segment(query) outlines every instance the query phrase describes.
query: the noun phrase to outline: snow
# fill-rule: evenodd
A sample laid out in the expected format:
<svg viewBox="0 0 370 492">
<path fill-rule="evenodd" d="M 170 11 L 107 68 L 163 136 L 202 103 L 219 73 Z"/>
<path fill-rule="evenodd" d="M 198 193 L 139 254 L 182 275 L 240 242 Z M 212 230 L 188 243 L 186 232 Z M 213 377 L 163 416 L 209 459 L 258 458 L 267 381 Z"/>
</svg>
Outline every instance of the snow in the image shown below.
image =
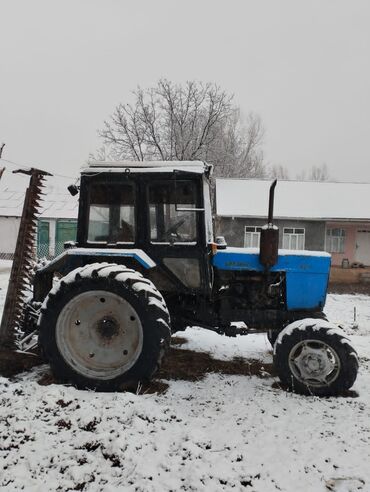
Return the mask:
<svg viewBox="0 0 370 492">
<path fill-rule="evenodd" d="M 12 260 L 8 260 L 0 259 L 0 273 L 5 273 L 11 269 L 12 264 Z"/>
<path fill-rule="evenodd" d="M 88 250 L 89 254 L 94 255 L 104 256 L 129 257 L 133 257 L 147 268 L 154 268 L 156 264 L 143 250 L 139 249 L 125 249 L 121 248 L 117 249 L 113 248 L 89 248 Z M 86 255 L 86 248 L 71 248 L 66 250 L 61 254 L 71 256 Z M 55 263 L 60 261 L 60 255 L 58 257 L 52 260 L 48 265 L 52 265 Z"/>
<path fill-rule="evenodd" d="M 320 219 L 347 219 L 370 220 L 370 183 L 347 183 L 300 181 L 291 181 L 279 180 L 275 190 L 274 213 L 275 218 Z M 216 199 L 217 215 L 222 216 L 235 217 L 239 216 L 267 218 L 270 181 L 254 179 L 226 179 L 218 178 L 216 182 Z"/>
<path fill-rule="evenodd" d="M 40 386 L 37 381 L 48 371 L 47 365 L 10 379 L 0 377 L 0 490 L 14 492 L 22 489 L 28 492 L 78 489 L 88 491 L 168 491 L 172 490 L 205 491 L 312 492 L 329 490 L 343 492 L 370 490 L 370 298 L 363 295 L 329 295 L 326 310 L 329 319 L 343 324 L 360 356 L 360 373 L 354 387 L 355 397 L 327 398 L 307 397 L 285 393 L 265 371 L 264 377 L 211 374 L 197 381 L 170 380 L 168 390 L 164 394 L 96 393 L 61 385 Z M 241 355 L 248 360 L 259 359 L 264 365 L 271 362 L 271 348 L 265 336 L 260 334 L 228 338 L 193 327 L 175 335 L 187 341 L 181 348 L 210 353 L 214 358 L 228 360 Z M 0 262 L 0 302 L 2 306 L 9 275 L 9 262 Z M 352 328 L 354 307 L 356 306 L 358 329 Z"/>
<path fill-rule="evenodd" d="M 209 353 L 215 358 L 221 360 L 230 360 L 236 357 L 245 357 L 247 353 L 249 359 L 256 359 L 265 362 L 271 362 L 271 346 L 264 334 L 251 334 L 247 336 L 238 336 L 235 338 L 221 336 L 214 332 L 197 327 L 188 327 L 185 332 L 180 332 L 176 334 L 187 339 L 186 349 Z"/>
<path fill-rule="evenodd" d="M 67 190 L 67 186 L 73 182 L 73 178 L 67 179 L 55 176 L 46 177 L 40 209 L 40 218 L 55 218 L 76 219 L 78 214 L 78 196 L 72 197 Z M 18 174 L 14 175 L 6 171 L 0 181 L 0 215 L 8 217 L 20 217 L 22 213 L 25 193 L 29 183 L 29 177 L 27 176 Z"/>
<path fill-rule="evenodd" d="M 298 250 L 297 250 L 278 249 L 279 256 L 300 256 L 329 257 L 330 259 L 331 255 L 329 253 L 322 251 Z M 235 247 L 227 247 L 226 251 L 230 253 L 243 253 L 259 255 L 261 249 L 254 247 L 245 248 Z"/>
<path fill-rule="evenodd" d="M 306 318 L 303 320 L 298 320 L 292 323 L 287 326 L 280 332 L 278 337 L 276 341 L 276 344 L 282 343 L 285 336 L 292 334 L 294 330 L 305 330 L 308 325 L 315 331 L 319 330 L 321 328 L 327 328 L 327 335 L 337 335 L 341 336 L 342 334 L 340 330 L 336 325 L 331 322 L 324 320 L 320 320 L 313 318 Z M 276 346 L 274 348 L 274 354 Z"/>
<path fill-rule="evenodd" d="M 274 230 L 278 230 L 278 227 L 277 226 L 272 224 L 273 223 L 268 223 L 261 227 L 261 229 L 266 230 L 272 229 Z"/>
<path fill-rule="evenodd" d="M 93 161 L 89 163 L 89 167 L 82 168 L 82 174 L 100 173 L 104 172 L 115 173 L 122 173 L 123 169 L 133 173 L 152 173 L 180 171 L 202 174 L 213 167 L 201 161 L 125 161 L 115 161 L 111 162 L 107 161 Z"/>
</svg>

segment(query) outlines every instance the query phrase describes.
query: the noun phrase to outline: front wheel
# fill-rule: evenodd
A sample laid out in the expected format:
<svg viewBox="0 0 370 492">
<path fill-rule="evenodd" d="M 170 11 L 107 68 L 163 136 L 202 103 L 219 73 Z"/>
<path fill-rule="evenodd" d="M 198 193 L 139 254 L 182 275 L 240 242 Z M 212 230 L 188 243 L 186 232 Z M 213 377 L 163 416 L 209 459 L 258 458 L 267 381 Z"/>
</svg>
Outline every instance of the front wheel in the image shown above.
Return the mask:
<svg viewBox="0 0 370 492">
<path fill-rule="evenodd" d="M 347 390 L 353 385 L 356 379 L 358 370 L 358 357 L 348 338 L 333 324 L 324 320 L 310 319 L 303 319 L 290 324 L 281 331 L 274 345 L 274 362 L 279 378 L 290 390 L 298 393 L 322 396 L 335 395 Z"/>
<path fill-rule="evenodd" d="M 97 263 L 72 271 L 53 288 L 42 307 L 39 323 L 39 342 L 57 379 L 71 383 L 78 387 L 105 390 L 134 387 L 140 381 L 149 380 L 158 367 L 170 340 L 169 315 L 162 296 L 150 281 L 137 272 L 121 265 Z"/>
</svg>

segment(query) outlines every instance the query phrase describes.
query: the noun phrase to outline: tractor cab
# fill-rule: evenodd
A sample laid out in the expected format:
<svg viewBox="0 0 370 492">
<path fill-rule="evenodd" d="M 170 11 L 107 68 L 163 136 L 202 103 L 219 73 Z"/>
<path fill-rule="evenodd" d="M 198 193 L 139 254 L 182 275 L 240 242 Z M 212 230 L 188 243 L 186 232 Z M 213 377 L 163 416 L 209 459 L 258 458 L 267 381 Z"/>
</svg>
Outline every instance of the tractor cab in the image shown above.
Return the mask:
<svg viewBox="0 0 370 492">
<path fill-rule="evenodd" d="M 127 255 L 132 250 L 140 250 L 152 260 L 158 268 L 162 283 L 172 290 L 192 290 L 205 292 L 210 289 L 210 267 L 208 257 L 209 243 L 213 240 L 212 221 L 208 179 L 212 167 L 200 161 L 168 162 L 153 162 L 135 163 L 127 161 L 113 163 L 95 162 L 81 171 L 80 202 L 78 224 L 77 247 L 89 249 L 113 250 L 118 253 L 124 249 Z"/>
</svg>

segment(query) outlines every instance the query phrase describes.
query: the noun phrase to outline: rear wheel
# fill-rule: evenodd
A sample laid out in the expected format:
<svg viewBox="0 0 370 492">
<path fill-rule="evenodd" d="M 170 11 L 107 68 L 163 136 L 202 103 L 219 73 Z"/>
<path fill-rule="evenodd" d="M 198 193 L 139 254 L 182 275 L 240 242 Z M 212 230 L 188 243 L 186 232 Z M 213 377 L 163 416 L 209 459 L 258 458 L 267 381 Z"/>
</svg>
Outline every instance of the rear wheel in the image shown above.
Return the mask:
<svg viewBox="0 0 370 492">
<path fill-rule="evenodd" d="M 107 390 L 134 387 L 140 381 L 150 379 L 158 367 L 170 340 L 169 316 L 164 300 L 159 292 L 150 281 L 137 272 L 121 265 L 103 264 L 98 263 L 74 270 L 60 281 L 58 285 L 51 291 L 43 306 L 39 323 L 40 327 L 39 341 L 56 377 L 60 380 L 70 382 L 78 387 Z"/>
<path fill-rule="evenodd" d="M 348 338 L 334 325 L 324 320 L 310 319 L 303 319 L 286 326 L 279 335 L 274 345 L 274 363 L 278 374 L 282 382 L 291 390 L 299 393 L 323 396 L 334 395 L 347 390 L 353 385 L 357 376 L 358 368 L 358 360 L 357 355 Z"/>
</svg>

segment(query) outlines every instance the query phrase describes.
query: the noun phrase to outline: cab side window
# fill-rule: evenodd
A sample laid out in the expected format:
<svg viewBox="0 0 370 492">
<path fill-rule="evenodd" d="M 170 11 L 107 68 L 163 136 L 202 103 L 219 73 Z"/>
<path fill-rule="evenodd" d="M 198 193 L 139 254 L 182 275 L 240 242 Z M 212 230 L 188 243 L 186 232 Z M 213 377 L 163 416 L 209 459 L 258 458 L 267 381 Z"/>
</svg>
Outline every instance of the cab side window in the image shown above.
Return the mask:
<svg viewBox="0 0 370 492">
<path fill-rule="evenodd" d="M 150 239 L 152 243 L 181 243 L 196 244 L 197 240 L 197 214 L 195 210 L 197 207 L 197 196 L 195 183 L 188 181 L 182 180 L 175 182 L 157 182 L 150 184 L 148 188 L 149 196 L 150 234 Z"/>
</svg>

